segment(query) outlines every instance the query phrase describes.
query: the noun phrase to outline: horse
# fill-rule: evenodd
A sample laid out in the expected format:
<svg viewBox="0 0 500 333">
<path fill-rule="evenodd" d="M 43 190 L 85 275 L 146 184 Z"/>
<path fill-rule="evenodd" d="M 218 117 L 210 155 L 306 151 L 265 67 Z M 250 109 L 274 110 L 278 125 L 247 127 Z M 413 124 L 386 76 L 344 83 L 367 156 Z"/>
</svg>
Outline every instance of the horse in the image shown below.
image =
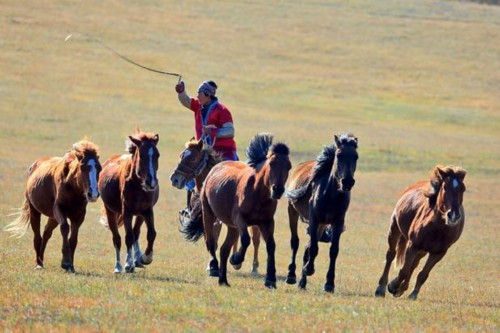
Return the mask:
<svg viewBox="0 0 500 333">
<path fill-rule="evenodd" d="M 193 137 L 190 141 L 186 142 L 185 149 L 181 152 L 179 161 L 177 166 L 170 178 L 172 186 L 182 190 L 188 182 L 194 179 L 195 183 L 195 191 L 188 201 L 188 205 L 190 212 L 189 216 L 184 218 L 188 220 L 186 221 L 181 220 L 181 228 L 180 230 L 189 241 L 195 242 L 199 239 L 190 239 L 190 232 L 186 228 L 194 223 L 189 221 L 191 219 L 202 219 L 201 203 L 199 195 L 203 183 L 211 169 L 217 164 L 222 161 L 221 157 L 210 145 L 206 145 L 202 139 L 196 141 Z M 254 248 L 254 255 L 252 269 L 252 274 L 257 274 L 259 265 L 258 256 L 258 251 L 260 243 L 260 230 L 255 226 L 251 226 L 252 236 L 252 241 Z M 221 230 L 222 224 L 217 222 L 214 226 L 215 239 L 218 240 Z M 233 247 L 233 253 L 237 251 L 237 241 Z M 241 269 L 241 265 L 232 266 L 237 270 Z M 203 234 L 199 234 L 199 238 Z"/>
<path fill-rule="evenodd" d="M 334 142 L 329 146 L 325 146 L 320 154 L 316 159 L 300 163 L 292 173 L 287 189 L 289 222 L 291 233 L 292 260 L 288 268 L 287 284 L 296 284 L 296 256 L 299 245 L 299 239 L 297 231 L 298 219 L 308 223 L 310 239 L 306 246 L 303 258 L 302 276 L 299 282 L 300 289 L 306 289 L 307 277 L 315 273 L 314 262 L 318 252 L 318 239 L 328 225 L 332 228 L 329 253 L 330 261 L 324 288 L 326 292 L 334 293 L 335 267 L 336 261 L 339 251 L 339 243 L 341 234 L 344 229 L 345 217 L 350 201 L 350 192 L 355 183 L 354 174 L 356 169 L 358 157 L 357 149 L 359 140 L 351 134 L 334 135 Z"/>
<path fill-rule="evenodd" d="M 248 226 L 258 226 L 266 245 L 267 255 L 267 269 L 265 281 L 265 286 L 269 288 L 276 288 L 275 250 L 274 229 L 275 224 L 274 217 L 278 201 L 283 194 L 291 165 L 289 157 L 289 147 L 283 143 L 272 144 L 273 135 L 268 133 L 259 133 L 252 138 L 246 151 L 247 159 L 246 163 L 238 161 L 225 161 L 215 165 L 209 173 L 202 188 L 200 196 L 202 205 L 203 222 L 197 221 L 195 226 L 189 227 L 195 237 L 203 233 L 206 242 L 206 246 L 211 258 L 209 265 L 211 276 L 219 276 L 218 284 L 222 286 L 229 286 L 227 278 L 227 263 L 231 246 L 240 238 L 241 246 L 239 250 L 231 256 L 230 263 L 234 265 L 240 265 L 244 260 L 246 251 L 250 243 L 250 237 L 248 231 Z M 218 219 L 223 222 L 228 228 L 225 240 L 220 249 L 220 270 L 216 254 L 216 239 L 214 235 L 214 224 Z"/>
<path fill-rule="evenodd" d="M 153 247 L 156 236 L 153 208 L 159 197 L 159 183 L 157 177 L 158 161 L 160 155 L 157 146 L 160 135 L 141 131 L 138 127 L 134 134 L 129 136 L 126 142 L 128 154 L 113 156 L 104 162 L 102 171 L 100 175 L 98 185 L 104 205 L 103 214 L 100 222 L 111 230 L 116 257 L 114 273 L 122 273 L 122 268 L 120 256 L 121 242 L 121 237 L 118 229 L 123 225 L 125 230 L 125 242 L 127 249 L 125 272 L 130 273 L 134 272 L 136 267 L 142 267 L 151 264 L 153 257 Z M 145 221 L 147 228 L 147 247 L 143 255 L 140 249 L 139 242 L 140 228 Z M 136 216 L 134 225 L 132 228 L 132 218 Z M 132 257 L 132 244 L 135 252 Z"/>
<path fill-rule="evenodd" d="M 44 252 L 55 227 L 60 226 L 62 238 L 62 255 L 61 268 L 70 273 L 75 273 L 74 262 L 74 256 L 78 240 L 79 229 L 85 218 L 87 202 L 95 202 L 99 196 L 97 184 L 101 166 L 99 160 L 98 147 L 86 138 L 73 144 L 72 149 L 62 157 L 46 157 L 36 160 L 29 168 L 27 175 L 27 182 L 24 201 L 18 218 L 4 228 L 14 236 L 22 237 L 30 225 L 34 233 L 33 243 L 36 256 L 36 269 L 44 269 Z M 47 215 L 48 219 L 41 237 L 41 215 Z"/>
<path fill-rule="evenodd" d="M 400 297 L 408 288 L 411 276 L 422 258 L 428 253 L 427 261 L 419 273 L 413 290 L 409 296 L 410 300 L 416 300 L 420 289 L 427 279 L 431 270 L 445 255 L 450 246 L 458 240 L 463 230 L 465 220 L 463 204 L 463 195 L 465 191 L 464 179 L 467 171 L 461 167 L 436 165 L 430 174 L 430 181 L 424 181 L 418 182 L 406 188 L 397 202 L 391 217 L 391 223 L 388 238 L 389 247 L 386 253 L 386 259 L 385 266 L 375 293 L 376 297 L 385 297 L 386 285 L 388 291 L 395 297 Z M 397 276 L 387 286 L 390 266 L 396 256 L 396 265 L 400 268 Z"/>
</svg>

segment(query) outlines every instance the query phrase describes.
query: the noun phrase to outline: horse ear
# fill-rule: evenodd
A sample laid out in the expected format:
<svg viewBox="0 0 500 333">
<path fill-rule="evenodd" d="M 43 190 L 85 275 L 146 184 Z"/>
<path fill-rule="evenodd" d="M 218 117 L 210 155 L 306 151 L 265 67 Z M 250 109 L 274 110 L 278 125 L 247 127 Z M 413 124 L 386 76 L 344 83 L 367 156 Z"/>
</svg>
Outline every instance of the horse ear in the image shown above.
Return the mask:
<svg viewBox="0 0 500 333">
<path fill-rule="evenodd" d="M 334 135 L 334 143 L 336 148 L 340 147 L 341 144 L 340 143 L 339 139 L 337 135 Z"/>
<path fill-rule="evenodd" d="M 154 135 L 153 139 L 155 143 L 155 146 L 159 141 L 159 134 L 155 134 L 155 137 Z"/>
<path fill-rule="evenodd" d="M 440 178 L 442 180 L 447 177 L 448 172 L 447 168 L 441 165 L 437 165 L 435 168 L 435 173 L 436 177 Z"/>
<path fill-rule="evenodd" d="M 129 136 L 130 141 L 135 145 L 138 147 L 141 145 L 141 141 L 132 136 Z"/>
<path fill-rule="evenodd" d="M 201 139 L 198 141 L 197 147 L 201 150 L 204 146 L 205 141 Z"/>
</svg>

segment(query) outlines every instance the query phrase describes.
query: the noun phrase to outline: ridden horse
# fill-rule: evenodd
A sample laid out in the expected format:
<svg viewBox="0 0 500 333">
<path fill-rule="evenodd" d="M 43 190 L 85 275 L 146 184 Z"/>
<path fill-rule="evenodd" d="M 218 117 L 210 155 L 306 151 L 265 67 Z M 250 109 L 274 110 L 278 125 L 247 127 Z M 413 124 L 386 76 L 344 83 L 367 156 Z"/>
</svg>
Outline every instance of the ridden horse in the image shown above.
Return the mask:
<svg viewBox="0 0 500 333">
<path fill-rule="evenodd" d="M 187 240 L 195 242 L 203 235 L 199 234 L 197 239 L 190 238 L 191 232 L 185 228 L 195 224 L 188 220 L 198 219 L 202 220 L 201 204 L 199 194 L 204 181 L 212 168 L 222 160 L 219 154 L 209 145 L 204 144 L 203 140 L 196 140 L 193 138 L 185 144 L 185 149 L 180 155 L 180 159 L 176 168 L 170 178 L 173 186 L 179 189 L 183 189 L 188 182 L 194 179 L 196 189 L 188 204 L 191 213 L 186 222 L 181 220 L 182 227 L 180 231 L 184 234 Z M 252 273 L 257 274 L 259 265 L 258 256 L 258 250 L 260 243 L 260 231 L 257 226 L 252 226 L 252 242 L 254 246 L 254 258 L 252 268 Z M 216 241 L 219 237 L 222 224 L 217 222 L 214 227 Z M 237 251 L 237 241 L 233 247 L 233 253 Z M 241 268 L 241 265 L 232 266 L 237 270 Z"/>
<path fill-rule="evenodd" d="M 142 267 L 151 263 L 153 259 L 153 246 L 156 235 L 153 208 L 159 197 L 159 186 L 157 175 L 159 153 L 157 146 L 159 139 L 158 134 L 146 133 L 136 129 L 135 134 L 128 137 L 127 146 L 128 154 L 114 156 L 104 162 L 98 185 L 104 205 L 105 216 L 101 217 L 101 223 L 108 226 L 112 233 L 116 257 L 114 273 L 122 273 L 122 268 L 120 256 L 121 238 L 118 229 L 122 224 L 125 229 L 125 242 L 127 249 L 125 272 L 129 273 L 135 271 L 135 267 Z M 140 249 L 139 242 L 140 229 L 144 221 L 147 226 L 147 247 L 143 255 Z M 132 244 L 135 250 L 135 262 L 132 255 Z M 132 228 L 132 216 L 136 216 L 134 225 Z"/>
<path fill-rule="evenodd" d="M 299 245 L 297 227 L 299 218 L 309 224 L 310 239 L 304 251 L 302 276 L 298 286 L 305 290 L 307 282 L 307 277 L 315 273 L 314 262 L 318 252 L 318 239 L 328 225 L 333 229 L 329 254 L 330 260 L 324 290 L 328 292 L 334 292 L 335 268 L 336 261 L 339 251 L 339 240 L 344 227 L 345 217 L 350 201 L 350 192 L 355 182 L 354 175 L 356 168 L 358 157 L 357 149 L 359 140 L 351 134 L 343 134 L 339 136 L 335 135 L 332 145 L 324 147 L 322 153 L 314 160 L 304 162 L 297 166 L 292 174 L 287 188 L 288 206 L 288 211 L 291 235 L 292 260 L 289 266 L 289 270 L 286 282 L 290 284 L 296 284 L 296 256 Z"/>
<path fill-rule="evenodd" d="M 391 217 L 391 224 L 388 238 L 389 248 L 386 254 L 386 263 L 375 294 L 380 297 L 384 297 L 386 288 L 395 297 L 401 296 L 408 288 L 411 276 L 421 260 L 425 255 L 429 254 L 426 263 L 418 275 L 414 289 L 409 296 L 411 300 L 416 300 L 421 287 L 426 281 L 431 270 L 445 255 L 449 247 L 459 239 L 464 227 L 464 209 L 462 205 L 465 188 L 463 181 L 467 172 L 459 167 L 437 165 L 430 174 L 430 181 L 419 182 L 405 189 L 397 203 Z M 396 256 L 397 265 L 400 269 L 397 276 L 387 285 L 390 266 Z"/>
<path fill-rule="evenodd" d="M 85 139 L 74 144 L 72 149 L 62 157 L 47 157 L 39 159 L 32 164 L 28 171 L 25 198 L 19 217 L 4 229 L 19 237 L 23 236 L 30 224 L 34 234 L 34 247 L 36 254 L 36 269 L 44 268 L 44 255 L 45 249 L 54 229 L 59 225 L 62 236 L 62 256 L 61 267 L 68 272 L 74 273 L 74 256 L 78 239 L 78 231 L 85 218 L 87 203 L 96 201 L 99 196 L 97 183 L 101 167 L 99 162 L 98 147 L 93 143 Z M 41 214 L 49 217 L 42 236 L 40 232 Z M 72 227 L 68 223 L 69 218 Z"/>
<path fill-rule="evenodd" d="M 276 288 L 275 250 L 274 229 L 274 216 L 279 198 L 281 198 L 291 165 L 289 158 L 289 149 L 287 145 L 282 143 L 272 144 L 273 135 L 265 133 L 261 133 L 253 137 L 246 151 L 248 159 L 246 163 L 235 161 L 224 161 L 213 167 L 206 179 L 201 191 L 201 198 L 203 214 L 203 221 L 190 229 L 195 235 L 204 233 L 207 249 L 211 255 L 210 268 L 210 275 L 219 277 L 219 285 L 229 286 L 227 279 L 227 263 L 231 247 L 237 240 L 240 235 L 241 248 L 231 256 L 230 261 L 232 265 L 241 264 L 244 260 L 247 248 L 250 244 L 250 237 L 248 231 L 248 226 L 258 226 L 265 242 L 268 256 L 265 284 L 267 288 Z M 220 270 L 216 255 L 216 241 L 213 230 L 217 218 L 228 226 L 226 238 L 220 249 Z"/>
</svg>

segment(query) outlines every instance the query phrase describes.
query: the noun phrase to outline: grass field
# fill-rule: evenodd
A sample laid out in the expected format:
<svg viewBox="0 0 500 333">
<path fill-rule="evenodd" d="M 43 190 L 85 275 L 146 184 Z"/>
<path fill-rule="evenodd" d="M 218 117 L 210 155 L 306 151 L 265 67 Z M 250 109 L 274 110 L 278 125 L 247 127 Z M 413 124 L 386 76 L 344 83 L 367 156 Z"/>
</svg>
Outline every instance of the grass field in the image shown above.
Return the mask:
<svg viewBox="0 0 500 333">
<path fill-rule="evenodd" d="M 31 230 L 20 240 L 0 231 L 0 331 L 270 331 L 498 331 L 500 326 L 500 209 L 500 7 L 461 1 L 272 1 L 84 1 L 5 1 L 0 2 L 0 146 L 0 227 L 11 222 L 11 214 L 23 201 L 26 169 L 39 156 L 60 156 L 86 134 L 100 146 L 101 161 L 124 150 L 124 140 L 136 127 L 159 134 L 161 196 L 155 209 L 157 232 L 154 263 L 135 274 L 113 275 L 114 253 L 110 232 L 98 224 L 101 202 L 89 205 L 75 257 L 76 275 L 65 274 L 60 268 L 61 238 L 57 231 L 46 249 L 45 270 L 36 272 Z M 169 178 L 185 142 L 193 135 L 193 117 L 179 103 L 174 89 L 176 78 L 156 74 L 130 65 L 86 36 L 96 37 L 129 58 L 153 68 L 181 73 L 192 96 L 201 80 L 214 79 L 219 85 L 218 96 L 233 112 L 240 158 L 251 136 L 264 130 L 290 145 L 292 164 L 315 158 L 323 146 L 331 143 L 334 134 L 351 131 L 358 137 L 360 158 L 337 266 L 335 295 L 323 293 L 329 248 L 321 245 L 315 275 L 309 279 L 307 292 L 284 283 L 290 254 L 286 202 L 281 200 L 276 215 L 278 290 L 264 289 L 264 275 L 251 276 L 251 249 L 241 271 L 228 270 L 229 288 L 222 288 L 204 272 L 208 257 L 203 242 L 188 244 L 178 231 L 177 212 L 184 205 L 185 193 L 170 186 Z M 463 236 L 431 273 L 416 302 L 401 298 L 375 299 L 374 292 L 383 267 L 390 214 L 401 190 L 416 180 L 426 179 L 430 170 L 437 164 L 457 164 L 467 169 L 465 200 L 466 224 Z M 261 273 L 265 273 L 265 245 L 261 245 Z M 306 236 L 301 232 L 300 258 Z"/>
</svg>

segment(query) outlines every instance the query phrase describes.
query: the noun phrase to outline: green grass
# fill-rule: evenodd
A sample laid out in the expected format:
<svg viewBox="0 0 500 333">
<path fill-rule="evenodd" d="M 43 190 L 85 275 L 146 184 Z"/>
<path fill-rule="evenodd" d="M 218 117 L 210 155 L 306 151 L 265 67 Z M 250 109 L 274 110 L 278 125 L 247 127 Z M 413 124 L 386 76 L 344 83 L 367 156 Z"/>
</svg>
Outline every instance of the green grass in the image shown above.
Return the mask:
<svg viewBox="0 0 500 333">
<path fill-rule="evenodd" d="M 114 254 L 110 232 L 98 224 L 101 202 L 89 205 L 75 257 L 76 275 L 64 274 L 60 268 L 61 238 L 57 231 L 47 246 L 45 271 L 35 272 L 31 230 L 22 239 L 13 239 L 1 231 L 0 330 L 16 331 L 497 331 L 500 325 L 499 214 L 500 126 L 500 43 L 500 8 L 461 1 L 295 1 L 229 1 L 205 2 L 196 0 L 180 2 L 168 1 L 86 2 L 39 1 L 28 4 L 16 1 L 1 2 L 0 83 L 0 227 L 12 221 L 10 215 L 22 202 L 27 167 L 38 157 L 61 155 L 86 134 L 100 146 L 101 161 L 124 150 L 124 140 L 136 127 L 159 133 L 161 195 L 155 211 L 158 234 L 153 265 L 132 275 L 113 276 Z M 337 265 L 336 294 L 327 296 L 322 290 L 328 263 L 326 246 L 321 245 L 315 275 L 309 279 L 307 292 L 284 284 L 290 254 L 286 202 L 280 202 L 276 215 L 278 290 L 265 290 L 263 276 L 250 276 L 252 249 L 239 273 L 230 268 L 227 276 L 232 288 L 222 288 L 204 272 L 208 257 L 203 242 L 192 244 L 184 241 L 178 230 L 177 211 L 184 207 L 185 192 L 174 189 L 168 182 L 184 144 L 193 134 L 193 116 L 178 103 L 174 88 L 177 78 L 158 75 L 128 64 L 98 44 L 85 38 L 81 33 L 93 35 L 129 58 L 151 67 L 183 74 L 189 94 L 194 94 L 199 83 L 211 77 L 219 84 L 219 96 L 233 113 L 240 157 L 244 159 L 244 149 L 255 132 L 268 131 L 290 146 L 293 165 L 316 156 L 338 133 L 353 132 L 359 139 L 360 160 Z M 431 273 L 416 302 L 389 297 L 377 300 L 373 295 L 383 266 L 390 215 L 399 193 L 410 183 L 426 178 L 433 166 L 437 164 L 459 164 L 467 169 L 465 201 L 466 224 L 463 236 Z M 265 244 L 260 245 L 261 274 L 265 266 Z M 301 227 L 300 258 L 306 238 Z"/>
</svg>

